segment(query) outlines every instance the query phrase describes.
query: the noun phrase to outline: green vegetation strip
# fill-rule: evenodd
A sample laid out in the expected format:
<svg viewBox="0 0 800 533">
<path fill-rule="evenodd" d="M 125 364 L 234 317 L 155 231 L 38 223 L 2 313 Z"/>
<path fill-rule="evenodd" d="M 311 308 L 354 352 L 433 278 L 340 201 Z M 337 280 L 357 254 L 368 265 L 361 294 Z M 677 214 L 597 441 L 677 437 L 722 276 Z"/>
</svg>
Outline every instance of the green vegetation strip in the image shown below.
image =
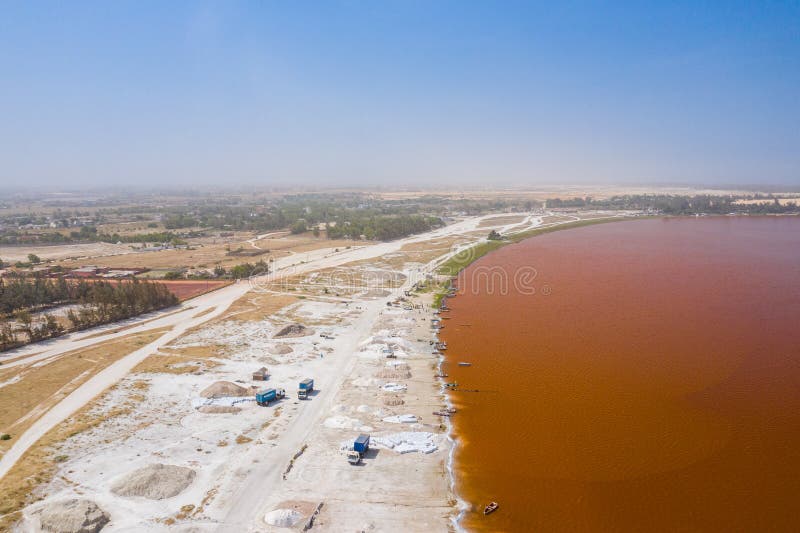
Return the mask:
<svg viewBox="0 0 800 533">
<path fill-rule="evenodd" d="M 501 241 L 494 240 L 482 242 L 452 257 L 439 266 L 438 273 L 445 275 L 454 276 L 473 262 L 487 254 L 507 244 L 516 243 L 535 236 L 556 231 L 625 220 L 635 220 L 650 217 L 610 217 L 608 218 L 587 219 L 541 227 L 510 235 Z M 437 295 L 434 303 L 441 300 L 441 296 Z"/>
</svg>

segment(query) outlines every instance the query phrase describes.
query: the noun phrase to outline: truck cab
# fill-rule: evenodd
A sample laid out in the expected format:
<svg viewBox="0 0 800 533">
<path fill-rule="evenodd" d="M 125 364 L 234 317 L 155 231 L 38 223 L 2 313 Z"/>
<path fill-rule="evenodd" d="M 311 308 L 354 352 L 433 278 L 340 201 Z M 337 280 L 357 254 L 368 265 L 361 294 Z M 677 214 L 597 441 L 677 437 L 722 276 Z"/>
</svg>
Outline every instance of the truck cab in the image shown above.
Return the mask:
<svg viewBox="0 0 800 533">
<path fill-rule="evenodd" d="M 369 449 L 370 436 L 367 434 L 361 434 L 354 440 L 353 449 L 347 452 L 347 458 L 349 463 L 355 465 L 359 464 L 363 456 Z"/>
<path fill-rule="evenodd" d="M 314 379 L 307 378 L 300 382 L 298 388 L 298 398 L 303 400 L 308 398 L 309 393 L 311 393 L 314 389 Z"/>
</svg>

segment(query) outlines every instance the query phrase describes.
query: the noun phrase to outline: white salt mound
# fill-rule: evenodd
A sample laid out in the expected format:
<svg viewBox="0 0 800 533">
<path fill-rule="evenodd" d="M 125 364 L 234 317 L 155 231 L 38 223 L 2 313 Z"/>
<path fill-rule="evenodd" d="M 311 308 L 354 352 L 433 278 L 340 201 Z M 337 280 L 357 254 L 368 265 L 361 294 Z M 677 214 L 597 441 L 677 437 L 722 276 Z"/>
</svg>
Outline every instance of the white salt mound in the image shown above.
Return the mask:
<svg viewBox="0 0 800 533">
<path fill-rule="evenodd" d="M 398 453 L 402 454 L 414 452 L 419 452 L 427 454 L 434 452 L 438 449 L 436 442 L 436 437 L 433 433 L 427 432 L 403 432 L 380 436 L 372 436 L 370 444 L 377 447 L 391 449 Z"/>
<path fill-rule="evenodd" d="M 278 527 L 293 527 L 302 517 L 301 513 L 292 509 L 277 509 L 270 512 L 265 515 L 265 522 L 270 525 Z"/>
<path fill-rule="evenodd" d="M 416 416 L 412 414 L 406 414 L 402 415 L 389 416 L 382 419 L 384 422 L 395 423 L 414 423 L 418 420 Z"/>
<path fill-rule="evenodd" d="M 336 429 L 355 429 L 361 426 L 363 424 L 360 420 L 341 415 L 327 418 L 322 424 L 326 427 Z"/>
<path fill-rule="evenodd" d="M 42 531 L 64 533 L 98 533 L 110 520 L 109 516 L 92 501 L 84 499 L 70 499 L 46 504 L 37 513 Z"/>
<path fill-rule="evenodd" d="M 255 395 L 241 397 L 239 396 L 232 396 L 209 398 L 193 398 L 191 401 L 193 408 L 200 409 L 205 406 L 223 406 L 230 407 L 251 402 L 255 402 Z"/>
<path fill-rule="evenodd" d="M 196 477 L 196 472 L 190 468 L 171 465 L 166 465 L 157 463 L 136 470 L 115 482 L 111 488 L 112 493 L 122 496 L 133 497 L 137 496 L 155 500 L 159 500 L 176 496 L 188 487 Z"/>
</svg>

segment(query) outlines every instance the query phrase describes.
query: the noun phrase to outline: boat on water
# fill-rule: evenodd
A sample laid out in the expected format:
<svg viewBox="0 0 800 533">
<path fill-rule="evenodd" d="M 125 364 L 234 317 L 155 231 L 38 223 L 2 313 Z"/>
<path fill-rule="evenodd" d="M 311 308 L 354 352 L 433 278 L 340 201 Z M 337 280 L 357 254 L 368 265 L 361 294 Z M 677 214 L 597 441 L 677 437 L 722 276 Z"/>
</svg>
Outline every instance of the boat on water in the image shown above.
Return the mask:
<svg viewBox="0 0 800 533">
<path fill-rule="evenodd" d="M 497 510 L 499 506 L 499 504 L 498 503 L 493 501 L 494 502 L 491 502 L 485 507 L 484 511 L 484 515 L 487 515 Z"/>
<path fill-rule="evenodd" d="M 471 366 L 471 363 L 467 362 L 459 362 L 458 365 L 466 367 Z"/>
</svg>

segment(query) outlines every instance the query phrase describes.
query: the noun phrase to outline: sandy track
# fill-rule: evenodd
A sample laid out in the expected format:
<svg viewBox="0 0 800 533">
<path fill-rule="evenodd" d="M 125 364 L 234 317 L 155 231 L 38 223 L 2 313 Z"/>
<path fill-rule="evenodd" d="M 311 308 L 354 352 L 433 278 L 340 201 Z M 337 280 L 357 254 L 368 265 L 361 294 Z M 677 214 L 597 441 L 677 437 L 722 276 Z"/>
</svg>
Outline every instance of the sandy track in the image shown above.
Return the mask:
<svg viewBox="0 0 800 533">
<path fill-rule="evenodd" d="M 385 302 L 390 298 L 384 298 L 361 305 L 365 311 L 354 324 L 348 328 L 346 335 L 339 336 L 332 345 L 335 352 L 328 357 L 336 361 L 333 371 L 326 375 L 315 377 L 316 385 L 320 392 L 311 399 L 300 403 L 300 407 L 294 420 L 281 435 L 277 442 L 277 447 L 270 452 L 274 456 L 286 458 L 284 461 L 252 462 L 253 457 L 245 456 L 239 465 L 246 473 L 246 477 L 240 481 L 238 491 L 230 496 L 232 506 L 220 525 L 218 531 L 260 531 L 264 530 L 263 515 L 270 510 L 264 506 L 274 492 L 281 484 L 282 473 L 293 454 L 298 451 L 314 429 L 319 426 L 323 417 L 330 412 L 333 402 L 345 379 L 356 362 L 359 342 L 367 337 L 378 316 L 380 310 L 386 307 Z"/>
</svg>

